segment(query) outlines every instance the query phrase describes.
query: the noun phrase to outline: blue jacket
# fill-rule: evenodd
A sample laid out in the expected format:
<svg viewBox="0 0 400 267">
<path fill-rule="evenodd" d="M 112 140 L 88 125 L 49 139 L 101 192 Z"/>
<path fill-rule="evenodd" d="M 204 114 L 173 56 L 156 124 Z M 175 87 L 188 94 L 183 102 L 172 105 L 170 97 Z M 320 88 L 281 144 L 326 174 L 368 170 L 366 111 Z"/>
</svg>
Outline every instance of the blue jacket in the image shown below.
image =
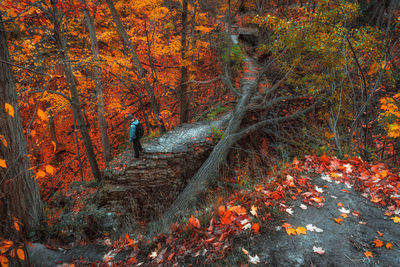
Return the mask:
<svg viewBox="0 0 400 267">
<path fill-rule="evenodd" d="M 132 121 L 130 127 L 130 136 L 129 141 L 132 142 L 135 138 L 136 140 L 136 127 L 139 123 L 140 122 L 136 119 Z"/>
</svg>

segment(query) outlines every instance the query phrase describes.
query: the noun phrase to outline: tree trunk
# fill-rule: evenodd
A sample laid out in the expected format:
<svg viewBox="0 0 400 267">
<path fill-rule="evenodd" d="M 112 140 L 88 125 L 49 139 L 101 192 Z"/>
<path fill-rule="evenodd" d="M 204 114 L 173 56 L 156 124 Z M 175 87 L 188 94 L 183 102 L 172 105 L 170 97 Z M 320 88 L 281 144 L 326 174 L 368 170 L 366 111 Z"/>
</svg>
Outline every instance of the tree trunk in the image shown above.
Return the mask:
<svg viewBox="0 0 400 267">
<path fill-rule="evenodd" d="M 98 166 L 91 139 L 85 122 L 82 113 L 78 92 L 76 86 L 76 82 L 73 73 L 72 67 L 67 48 L 66 40 L 63 32 L 61 20 L 62 20 L 60 12 L 57 6 L 58 0 L 52 0 L 53 11 L 54 35 L 63 63 L 67 82 L 70 90 L 72 103 L 73 115 L 77 122 L 83 140 L 85 145 L 87 155 L 90 165 L 92 173 L 94 177 L 97 181 L 101 181 L 101 174 Z"/>
<path fill-rule="evenodd" d="M 214 181 L 218 176 L 220 168 L 222 167 L 226 160 L 226 158 L 232 145 L 242 137 L 236 134 L 240 129 L 240 125 L 248 107 L 251 98 L 255 92 L 258 84 L 256 77 L 257 75 L 254 64 L 251 60 L 249 63 L 249 68 L 254 72 L 246 73 L 243 80 L 244 82 L 242 86 L 242 95 L 233 113 L 230 121 L 221 141 L 216 145 L 208 158 L 198 171 L 190 180 L 184 190 L 173 203 L 164 213 L 158 224 L 150 226 L 154 228 L 149 229 L 149 236 L 153 236 L 158 231 L 168 231 L 171 223 L 178 221 L 181 217 L 196 206 L 198 197 L 205 193 L 210 183 Z"/>
<path fill-rule="evenodd" d="M 188 24 L 187 20 L 188 14 L 188 0 L 183 0 L 182 5 L 182 20 L 181 43 L 181 65 L 182 63 L 181 69 L 180 90 L 179 94 L 180 98 L 180 124 L 188 122 L 190 118 L 189 113 L 189 104 L 188 91 L 187 93 L 188 87 L 188 79 L 187 56 L 187 38 Z"/>
<path fill-rule="evenodd" d="M 6 140 L 7 146 L 4 142 L 0 141 L 0 159 L 5 160 L 8 168 L 0 167 L 0 236 L 5 237 L 11 237 L 15 231 L 13 224 L 13 218 L 17 218 L 27 232 L 35 229 L 45 217 L 38 186 L 35 181 L 34 175 L 30 168 L 30 163 L 27 154 L 27 150 L 22 127 L 21 119 L 18 109 L 17 96 L 12 71 L 10 66 L 0 62 L 0 134 Z M 10 58 L 7 43 L 7 38 L 0 13 L 0 60 L 10 63 Z M 5 107 L 6 103 L 12 106 L 15 111 L 14 118 L 5 111 Z"/>
<path fill-rule="evenodd" d="M 85 0 L 80 0 L 85 7 L 83 11 L 85 19 L 88 29 L 90 38 L 91 46 L 93 57 L 93 76 L 95 83 L 96 87 L 97 107 L 97 112 L 103 152 L 103 156 L 106 163 L 107 164 L 112 160 L 111 149 L 109 138 L 107 131 L 108 126 L 105 118 L 104 99 L 104 95 L 103 84 L 101 80 L 101 69 L 99 66 L 100 61 L 99 58 L 99 54 L 98 41 L 96 35 L 94 23 L 94 19 L 89 13 L 87 9 Z"/>
<path fill-rule="evenodd" d="M 161 132 L 165 132 L 166 130 L 163 124 L 159 119 L 159 105 L 157 101 L 155 96 L 154 91 L 146 77 L 147 72 L 143 67 L 137 55 L 136 50 L 127 33 L 121 21 L 118 13 L 116 10 L 112 0 L 105 0 L 108 6 L 112 16 L 115 24 L 119 33 L 123 39 L 125 44 L 129 46 L 129 48 L 133 63 L 138 74 L 138 78 L 141 80 L 144 80 L 144 87 L 150 98 L 151 106 L 155 114 L 156 119 L 159 128 Z"/>
</svg>

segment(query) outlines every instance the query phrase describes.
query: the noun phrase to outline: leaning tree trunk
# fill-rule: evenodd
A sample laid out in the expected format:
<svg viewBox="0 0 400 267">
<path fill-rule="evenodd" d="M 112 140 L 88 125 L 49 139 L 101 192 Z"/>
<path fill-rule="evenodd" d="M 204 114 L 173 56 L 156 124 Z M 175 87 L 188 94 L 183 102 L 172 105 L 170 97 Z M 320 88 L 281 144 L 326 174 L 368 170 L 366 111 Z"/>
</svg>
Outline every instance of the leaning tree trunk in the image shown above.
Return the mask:
<svg viewBox="0 0 400 267">
<path fill-rule="evenodd" d="M 6 33 L 2 21 L 0 13 L 0 111 L 0 159 L 5 160 L 6 166 L 0 167 L 0 237 L 11 237 L 15 228 L 13 224 L 14 217 L 22 223 L 26 231 L 30 231 L 37 227 L 41 221 L 45 219 L 44 212 L 40 196 L 39 189 L 35 181 L 34 175 L 30 168 L 30 163 L 27 154 L 27 150 L 23 132 L 21 120 L 18 108 L 16 90 L 11 67 L 3 62 L 10 62 L 10 58 L 7 43 Z M 5 109 L 6 104 L 11 105 L 15 111 L 11 116 Z"/>
<path fill-rule="evenodd" d="M 97 113 L 103 151 L 103 156 L 106 163 L 107 164 L 112 160 L 111 149 L 109 138 L 107 131 L 108 126 L 105 118 L 104 99 L 104 95 L 103 84 L 101 80 L 101 69 L 99 66 L 99 52 L 98 41 L 96 35 L 94 23 L 94 19 L 89 13 L 87 9 L 85 0 L 80 0 L 85 7 L 83 11 L 89 33 L 91 45 L 93 56 L 93 76 L 95 83 L 96 88 L 97 106 Z"/>
<path fill-rule="evenodd" d="M 62 19 L 60 11 L 57 6 L 59 0 L 53 0 L 51 1 L 53 9 L 54 36 L 63 61 L 66 77 L 67 82 L 70 90 L 72 103 L 73 115 L 76 120 L 84 142 L 88 159 L 90 164 L 91 170 L 94 177 L 97 181 L 101 181 L 101 175 L 96 158 L 94 151 L 92 142 L 85 122 L 83 117 L 79 99 L 79 97 L 73 72 L 72 67 L 67 48 L 66 40 L 63 32 L 62 25 Z"/>
<path fill-rule="evenodd" d="M 248 59 L 250 67 L 249 68 L 252 72 L 246 74 L 243 80 L 241 97 L 233 113 L 222 139 L 214 148 L 207 160 L 190 180 L 184 190 L 173 203 L 164 213 L 159 222 L 151 226 L 154 229 L 149 229 L 148 236 L 153 236 L 158 231 L 168 231 L 171 223 L 178 221 L 182 216 L 195 207 L 199 196 L 206 192 L 210 183 L 212 182 L 218 177 L 220 169 L 225 162 L 228 154 L 232 145 L 242 137 L 236 134 L 240 129 L 240 125 L 248 107 L 251 98 L 255 92 L 258 84 L 257 73 L 253 62 Z"/>
<path fill-rule="evenodd" d="M 165 132 L 166 130 L 163 124 L 159 119 L 160 108 L 155 96 L 154 91 L 146 77 L 147 72 L 143 67 L 136 52 L 136 50 L 125 29 L 121 21 L 118 13 L 114 5 L 113 0 L 106 0 L 106 2 L 113 18 L 113 20 L 116 25 L 117 29 L 123 40 L 126 45 L 128 45 L 134 66 L 134 67 L 138 74 L 138 78 L 141 80 L 144 79 L 144 87 L 150 98 L 151 106 L 155 114 L 156 120 L 158 124 L 159 128 L 161 132 Z"/>
</svg>

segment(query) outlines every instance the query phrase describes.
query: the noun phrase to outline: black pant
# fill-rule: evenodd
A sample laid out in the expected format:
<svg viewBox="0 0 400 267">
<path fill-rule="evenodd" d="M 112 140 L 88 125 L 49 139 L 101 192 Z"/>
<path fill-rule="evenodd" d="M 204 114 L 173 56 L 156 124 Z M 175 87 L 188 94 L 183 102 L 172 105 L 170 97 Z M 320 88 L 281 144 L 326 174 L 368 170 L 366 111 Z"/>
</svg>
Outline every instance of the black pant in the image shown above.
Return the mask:
<svg viewBox="0 0 400 267">
<path fill-rule="evenodd" d="M 133 143 L 135 155 L 136 158 L 139 158 L 139 151 L 143 151 L 143 149 L 140 142 L 140 138 L 135 138 L 137 139 L 133 139 Z"/>
</svg>

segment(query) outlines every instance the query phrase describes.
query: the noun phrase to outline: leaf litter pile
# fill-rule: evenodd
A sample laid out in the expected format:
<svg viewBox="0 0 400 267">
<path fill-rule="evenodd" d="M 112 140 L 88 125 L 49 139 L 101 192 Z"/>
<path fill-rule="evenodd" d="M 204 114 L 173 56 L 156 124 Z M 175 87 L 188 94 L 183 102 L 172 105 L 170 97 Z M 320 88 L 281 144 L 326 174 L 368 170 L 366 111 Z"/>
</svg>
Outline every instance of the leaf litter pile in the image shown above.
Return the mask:
<svg viewBox="0 0 400 267">
<path fill-rule="evenodd" d="M 394 227 L 399 227 L 400 217 L 400 179 L 399 172 L 390 170 L 383 164 L 372 165 L 357 158 L 341 160 L 323 155 L 322 157 L 308 156 L 302 161 L 295 160 L 278 176 L 271 175 L 251 190 L 245 189 L 237 192 L 225 202 L 220 198 L 218 203 L 211 211 L 196 214 L 187 219 L 186 223 L 172 224 L 170 234 L 161 234 L 147 242 L 140 234 L 135 240 L 127 234 L 114 243 L 114 249 L 105 254 L 103 264 L 117 266 L 133 265 L 142 266 L 155 265 L 195 266 L 206 263 L 220 262 L 231 252 L 234 245 L 235 237 L 244 235 L 257 237 L 261 233 L 271 231 L 271 226 L 283 213 L 295 217 L 294 208 L 291 204 L 294 200 L 302 201 L 298 208 L 305 210 L 311 206 L 319 208 L 324 206 L 325 198 L 323 194 L 328 187 L 329 183 L 344 184 L 346 188 L 352 188 L 361 192 L 362 196 L 368 199 L 372 202 L 385 208 L 386 212 L 381 216 L 387 216 L 392 222 Z M 281 220 L 281 226 L 277 226 L 276 230 L 284 229 L 287 235 L 298 239 L 311 232 L 318 234 L 324 232 L 323 225 L 293 225 Z M 349 216 L 356 218 L 360 217 L 359 224 L 364 224 L 358 210 L 351 210 L 342 203 L 337 201 L 338 216 L 331 219 L 336 223 L 343 226 Z M 377 238 L 372 242 L 371 247 L 390 250 L 396 245 L 385 241 L 381 232 L 377 231 Z M 241 247 L 241 252 L 248 263 L 256 264 L 260 263 L 260 257 L 254 253 L 247 247 Z M 312 247 L 312 252 L 323 256 L 329 248 L 317 244 Z M 308 177 L 317 175 L 328 184 L 319 187 L 312 183 L 312 178 Z M 374 254 L 370 250 L 363 249 L 365 258 L 373 258 Z M 125 259 L 117 262 L 116 255 L 122 251 L 125 251 Z M 345 193 L 350 192 L 346 189 L 341 189 Z"/>
</svg>

